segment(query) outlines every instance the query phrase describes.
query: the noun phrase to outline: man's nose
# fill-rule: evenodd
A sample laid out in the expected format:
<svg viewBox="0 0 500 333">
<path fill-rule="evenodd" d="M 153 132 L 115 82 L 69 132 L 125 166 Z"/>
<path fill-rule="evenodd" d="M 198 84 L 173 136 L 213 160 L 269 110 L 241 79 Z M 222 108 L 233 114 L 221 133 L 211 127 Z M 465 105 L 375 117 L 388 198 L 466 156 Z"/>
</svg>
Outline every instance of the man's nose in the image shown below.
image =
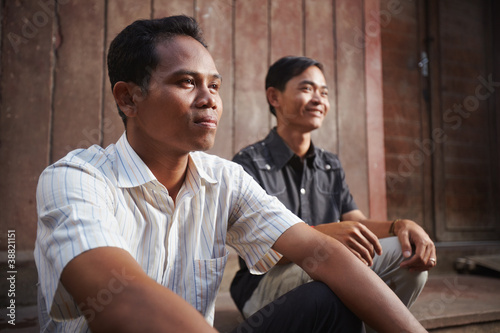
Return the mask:
<svg viewBox="0 0 500 333">
<path fill-rule="evenodd" d="M 216 93 L 215 93 L 208 88 L 210 87 L 200 87 L 200 89 L 199 93 L 197 97 L 196 106 L 199 108 L 216 108 L 217 106 L 217 102 Z"/>
</svg>

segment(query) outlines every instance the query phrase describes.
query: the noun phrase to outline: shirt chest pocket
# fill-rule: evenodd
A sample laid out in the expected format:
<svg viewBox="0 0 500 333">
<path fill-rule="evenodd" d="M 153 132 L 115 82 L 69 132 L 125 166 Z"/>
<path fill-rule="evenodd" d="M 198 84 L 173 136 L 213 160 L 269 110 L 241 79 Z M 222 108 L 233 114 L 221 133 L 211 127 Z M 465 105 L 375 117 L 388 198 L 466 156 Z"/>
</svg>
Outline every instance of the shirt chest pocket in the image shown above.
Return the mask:
<svg viewBox="0 0 500 333">
<path fill-rule="evenodd" d="M 340 194 L 342 190 L 342 181 L 340 173 L 340 169 L 334 167 L 330 164 L 324 164 L 326 165 L 317 166 L 316 172 L 314 174 L 314 178 L 315 186 L 318 192 L 324 195 L 330 196 L 336 196 Z"/>
<path fill-rule="evenodd" d="M 270 195 L 279 197 L 279 196 L 287 191 L 286 184 L 282 174 L 275 171 L 271 165 L 263 158 L 257 159 L 252 159 L 257 168 L 259 174 L 258 176 L 262 186 L 266 191 Z"/>
<path fill-rule="evenodd" d="M 193 260 L 193 293 L 194 299 L 192 305 L 194 305 L 197 310 L 208 319 L 213 319 L 215 305 L 215 301 L 218 290 L 219 290 L 228 257 L 228 253 L 226 249 L 226 254 L 221 257 L 212 259 L 198 260 Z"/>
</svg>

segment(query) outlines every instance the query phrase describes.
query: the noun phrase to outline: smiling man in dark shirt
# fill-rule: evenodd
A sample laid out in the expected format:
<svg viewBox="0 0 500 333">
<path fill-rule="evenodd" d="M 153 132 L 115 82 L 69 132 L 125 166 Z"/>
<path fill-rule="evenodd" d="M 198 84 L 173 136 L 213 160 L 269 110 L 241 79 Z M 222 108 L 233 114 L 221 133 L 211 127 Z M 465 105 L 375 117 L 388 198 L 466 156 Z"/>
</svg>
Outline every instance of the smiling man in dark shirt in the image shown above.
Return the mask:
<svg viewBox="0 0 500 333">
<path fill-rule="evenodd" d="M 424 230 L 415 222 L 405 219 L 398 219 L 394 221 L 376 221 L 368 219 L 357 207 L 345 181 L 345 174 L 337 155 L 314 146 L 311 140 L 311 132 L 320 127 L 329 109 L 328 93 L 322 65 L 315 60 L 304 57 L 286 57 L 279 60 L 270 67 L 266 79 L 266 93 L 271 112 L 277 117 L 277 125 L 265 139 L 247 147 L 238 153 L 232 160 L 238 163 L 270 194 L 277 197 L 290 210 L 316 229 L 340 241 L 363 262 L 374 270 L 393 290 L 408 308 L 414 302 L 425 284 L 428 270 L 436 265 L 436 254 L 434 244 Z M 231 294 L 241 312 L 247 317 L 268 303 L 290 290 L 312 280 L 303 270 L 285 258 L 265 275 L 252 275 L 242 262 L 231 286 Z"/>
</svg>

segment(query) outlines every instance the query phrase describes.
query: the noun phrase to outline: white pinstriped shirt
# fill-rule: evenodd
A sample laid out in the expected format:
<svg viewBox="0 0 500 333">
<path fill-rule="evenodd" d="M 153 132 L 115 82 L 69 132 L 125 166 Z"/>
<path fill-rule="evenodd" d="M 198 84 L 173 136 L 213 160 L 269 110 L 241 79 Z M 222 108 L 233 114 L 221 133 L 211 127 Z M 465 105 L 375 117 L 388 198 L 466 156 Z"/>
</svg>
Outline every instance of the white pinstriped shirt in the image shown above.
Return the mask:
<svg viewBox="0 0 500 333">
<path fill-rule="evenodd" d="M 124 133 L 117 143 L 104 149 L 98 146 L 76 150 L 46 169 L 39 178 L 37 193 L 38 225 L 35 256 L 39 277 L 39 309 L 41 330 L 47 332 L 84 332 L 89 330 L 83 314 L 91 315 L 110 302 L 114 294 L 128 282 L 126 272 L 116 272 L 116 281 L 110 281 L 109 288 L 100 292 L 93 300 L 80 305 L 81 311 L 59 281 L 62 270 L 69 261 L 85 251 L 98 247 L 109 246 L 121 248 L 129 252 L 151 278 L 180 295 L 204 315 L 208 323 L 213 323 L 215 301 L 227 259 L 226 245 L 232 246 L 247 263 L 254 273 L 264 273 L 281 258 L 270 247 L 289 226 L 301 221 L 276 199 L 270 196 L 238 165 L 226 160 L 200 152 L 190 153 L 186 178 L 174 204 L 167 191 L 130 146 Z"/>
</svg>

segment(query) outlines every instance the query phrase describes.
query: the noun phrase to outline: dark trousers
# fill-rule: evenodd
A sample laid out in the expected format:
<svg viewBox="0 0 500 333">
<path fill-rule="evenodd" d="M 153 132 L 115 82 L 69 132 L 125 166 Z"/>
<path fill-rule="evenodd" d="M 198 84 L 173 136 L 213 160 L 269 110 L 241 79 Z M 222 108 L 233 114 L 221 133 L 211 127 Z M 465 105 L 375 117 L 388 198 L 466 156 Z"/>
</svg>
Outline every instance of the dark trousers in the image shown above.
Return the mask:
<svg viewBox="0 0 500 333">
<path fill-rule="evenodd" d="M 314 281 L 300 286 L 283 295 L 254 314 L 232 331 L 232 333 L 290 333 L 294 332 L 299 333 L 309 333 L 346 332 L 351 333 L 364 332 L 362 321 L 357 318 L 324 283 Z"/>
</svg>

